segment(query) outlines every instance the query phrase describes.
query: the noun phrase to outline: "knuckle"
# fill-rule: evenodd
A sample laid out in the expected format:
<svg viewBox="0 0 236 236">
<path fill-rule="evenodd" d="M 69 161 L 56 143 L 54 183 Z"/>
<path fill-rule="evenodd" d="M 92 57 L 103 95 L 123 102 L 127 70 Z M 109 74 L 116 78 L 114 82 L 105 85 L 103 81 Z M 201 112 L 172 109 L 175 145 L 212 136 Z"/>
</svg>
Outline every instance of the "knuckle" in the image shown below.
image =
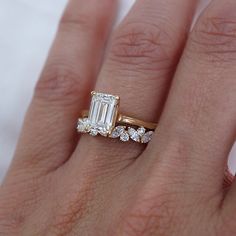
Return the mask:
<svg viewBox="0 0 236 236">
<path fill-rule="evenodd" d="M 54 201 L 55 212 L 53 217 L 53 221 L 50 225 L 49 227 L 51 228 L 48 230 L 56 235 L 69 235 L 73 232 L 75 232 L 77 227 L 80 223 L 88 214 L 91 209 L 90 208 L 91 203 L 93 198 L 94 190 L 93 184 L 89 183 L 87 183 L 77 191 L 72 191 L 74 192 L 69 191 L 63 200 L 62 202 L 61 199 Z"/>
<path fill-rule="evenodd" d="M 59 31 L 61 34 L 65 34 L 65 38 L 69 34 L 74 34 L 76 38 L 77 37 L 82 37 L 80 36 L 86 35 L 90 38 L 92 39 L 96 39 L 96 42 L 104 41 L 105 40 L 106 32 L 106 27 L 104 27 L 104 25 L 107 21 L 108 20 L 106 16 L 102 15 L 102 16 L 97 13 L 99 12 L 93 12 L 92 14 L 84 13 L 80 12 L 74 15 L 70 13 L 72 12 L 70 11 L 66 12 L 65 12 L 60 21 L 59 27 Z M 91 18 L 90 15 L 94 15 L 94 18 Z"/>
<path fill-rule="evenodd" d="M 192 33 L 190 37 L 190 42 L 192 47 L 191 47 L 193 51 L 201 54 L 203 53 L 206 59 L 210 61 L 218 61 L 222 62 L 223 61 L 228 62 L 236 60 L 236 19 L 231 19 L 220 17 L 214 17 L 210 16 L 204 18 L 195 28 Z"/>
<path fill-rule="evenodd" d="M 51 64 L 46 66 L 45 70 L 43 72 L 41 77 L 36 86 L 35 91 L 35 97 L 44 100 L 51 102 L 56 102 L 69 104 L 77 102 L 79 98 L 80 89 L 83 85 L 81 84 L 83 83 L 78 71 L 71 66 L 63 63 Z"/>
<path fill-rule="evenodd" d="M 41 193 L 44 191 L 44 187 L 42 187 L 41 182 L 43 180 L 36 178 L 32 178 L 26 181 L 26 179 L 21 177 L 19 174 L 15 173 L 15 177 L 18 181 L 13 181 L 9 186 L 0 193 L 0 235 L 22 235 L 22 231 L 28 223 L 32 212 L 32 209 L 36 209 L 41 202 L 42 197 Z M 1 234 L 3 232 L 8 232 L 8 234 Z"/>
<path fill-rule="evenodd" d="M 169 197 L 160 194 L 153 197 L 147 197 L 146 199 L 142 198 L 142 200 L 137 202 L 123 219 L 122 221 L 122 225 L 120 228 L 122 235 L 133 236 L 137 236 L 160 235 L 172 235 L 176 223 L 175 213 L 175 208 L 171 203 L 170 205 Z"/>
<path fill-rule="evenodd" d="M 62 17 L 60 21 L 59 27 L 59 31 L 66 32 L 70 31 L 69 32 L 73 31 L 78 32 L 86 32 L 91 31 L 91 33 L 93 28 L 94 28 L 91 20 L 88 20 L 88 18 L 87 14 L 82 14 L 80 11 L 79 18 L 77 14 L 75 15 L 71 14 L 71 12 L 70 11 L 66 11 Z"/>
<path fill-rule="evenodd" d="M 169 51 L 170 45 L 172 45 L 171 38 L 167 32 L 160 26 L 155 24 L 142 23 L 138 22 L 130 22 L 123 25 L 116 33 L 113 38 L 111 49 L 111 53 L 109 54 L 109 58 L 111 62 L 115 62 L 115 64 L 130 65 L 134 66 L 138 69 L 145 70 L 143 71 L 150 70 L 163 70 L 168 69 L 165 67 L 169 67 L 170 58 Z"/>
</svg>

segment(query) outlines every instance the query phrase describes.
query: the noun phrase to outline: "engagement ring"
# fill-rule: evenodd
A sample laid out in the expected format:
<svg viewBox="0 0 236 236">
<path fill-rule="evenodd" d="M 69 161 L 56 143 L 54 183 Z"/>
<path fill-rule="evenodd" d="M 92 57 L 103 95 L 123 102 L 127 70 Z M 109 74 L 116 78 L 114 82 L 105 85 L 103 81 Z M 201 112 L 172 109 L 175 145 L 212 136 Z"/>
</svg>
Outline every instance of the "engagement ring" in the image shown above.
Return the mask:
<svg viewBox="0 0 236 236">
<path fill-rule="evenodd" d="M 126 142 L 130 140 L 140 143 L 148 143 L 151 139 L 155 129 L 156 129 L 157 125 L 156 123 L 147 122 L 131 117 L 120 114 L 119 111 L 120 98 L 121 97 L 103 93 L 98 93 L 93 91 L 91 94 L 92 96 L 90 107 L 90 111 L 86 110 L 82 112 L 82 117 L 78 121 L 77 129 L 79 133 L 88 133 L 93 136 L 101 135 L 105 137 L 115 138 L 119 138 L 121 141 Z"/>
</svg>

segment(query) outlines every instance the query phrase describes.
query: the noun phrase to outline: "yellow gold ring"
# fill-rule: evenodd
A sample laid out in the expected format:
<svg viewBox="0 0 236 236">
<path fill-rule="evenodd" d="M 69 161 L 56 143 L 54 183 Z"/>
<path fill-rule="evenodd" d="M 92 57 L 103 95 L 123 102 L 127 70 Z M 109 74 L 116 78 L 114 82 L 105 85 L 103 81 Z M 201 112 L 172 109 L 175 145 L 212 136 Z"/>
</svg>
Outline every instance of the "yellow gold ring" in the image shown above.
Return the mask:
<svg viewBox="0 0 236 236">
<path fill-rule="evenodd" d="M 116 138 L 120 138 L 121 141 L 126 142 L 130 140 L 141 143 L 148 143 L 151 139 L 155 129 L 156 129 L 157 125 L 156 123 L 148 122 L 143 121 L 138 119 L 120 114 L 119 111 L 120 98 L 121 97 L 103 93 L 98 93 L 93 91 L 91 94 L 92 97 L 90 106 L 90 110 L 86 110 L 82 112 L 82 117 L 78 119 L 77 131 L 80 133 L 88 133 L 93 136 L 97 136 L 99 134 L 105 137 Z"/>
</svg>

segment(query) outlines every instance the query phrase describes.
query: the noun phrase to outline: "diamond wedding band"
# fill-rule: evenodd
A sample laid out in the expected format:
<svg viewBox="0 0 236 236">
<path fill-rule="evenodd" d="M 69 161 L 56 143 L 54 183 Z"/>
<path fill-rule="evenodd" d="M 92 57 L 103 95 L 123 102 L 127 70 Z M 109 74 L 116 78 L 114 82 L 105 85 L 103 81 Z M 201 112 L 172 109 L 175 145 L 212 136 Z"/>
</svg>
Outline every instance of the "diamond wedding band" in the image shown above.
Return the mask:
<svg viewBox="0 0 236 236">
<path fill-rule="evenodd" d="M 147 122 L 120 114 L 119 111 L 120 97 L 112 95 L 103 93 L 98 93 L 93 91 L 91 94 L 92 97 L 89 111 L 82 111 L 82 117 L 78 119 L 77 131 L 80 133 L 87 133 L 93 136 L 101 135 L 102 136 L 112 138 L 119 138 L 121 141 L 126 142 L 130 140 L 140 143 L 148 143 L 152 138 L 153 133 L 157 126 L 156 123 Z"/>
</svg>

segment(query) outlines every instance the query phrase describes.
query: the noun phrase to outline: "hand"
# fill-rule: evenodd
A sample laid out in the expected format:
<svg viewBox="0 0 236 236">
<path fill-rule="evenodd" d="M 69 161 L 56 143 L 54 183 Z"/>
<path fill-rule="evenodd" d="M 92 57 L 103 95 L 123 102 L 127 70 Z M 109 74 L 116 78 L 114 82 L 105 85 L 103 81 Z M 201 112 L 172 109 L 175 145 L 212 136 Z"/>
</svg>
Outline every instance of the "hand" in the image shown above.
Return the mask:
<svg viewBox="0 0 236 236">
<path fill-rule="evenodd" d="M 227 188 L 223 186 L 224 172 L 226 168 L 227 157 L 235 139 L 236 123 L 236 7 L 235 0 L 214 0 L 201 16 L 191 33 L 188 33 L 195 6 L 195 0 L 138 0 L 129 14 L 113 34 L 105 56 L 104 50 L 116 8 L 115 0 L 71 0 L 60 23 L 59 31 L 40 79 L 36 87 L 35 94 L 26 117 L 21 137 L 10 169 L 0 191 L 0 235 L 27 236 L 58 235 L 120 236 L 159 235 L 172 236 L 236 236 L 236 227 L 234 218 L 236 211 L 236 185 L 232 182 Z M 122 98 L 121 112 L 148 121 L 158 122 L 158 127 L 152 141 L 145 149 L 143 145 L 132 142 L 122 143 L 113 139 L 83 135 L 78 138 L 75 128 L 75 124 L 83 109 L 88 108 L 91 89 L 118 95 Z"/>
</svg>

